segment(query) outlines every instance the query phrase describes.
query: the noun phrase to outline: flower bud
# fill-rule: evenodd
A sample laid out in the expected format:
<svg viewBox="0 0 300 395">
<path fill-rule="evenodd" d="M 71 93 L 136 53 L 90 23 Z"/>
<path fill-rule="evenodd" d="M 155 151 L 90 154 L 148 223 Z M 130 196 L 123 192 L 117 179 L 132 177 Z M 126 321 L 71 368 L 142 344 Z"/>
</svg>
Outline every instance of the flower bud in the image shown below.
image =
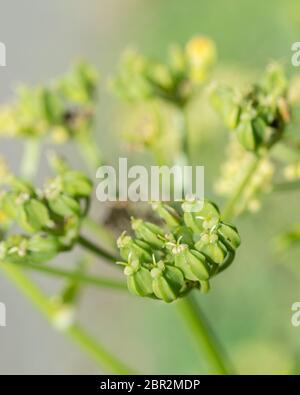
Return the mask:
<svg viewBox="0 0 300 395">
<path fill-rule="evenodd" d="M 216 58 L 216 48 L 214 42 L 206 37 L 196 36 L 191 39 L 186 45 L 186 55 L 190 68 L 190 78 L 193 82 L 198 83 L 202 83 L 205 79 L 212 66 L 215 62 Z"/>
</svg>

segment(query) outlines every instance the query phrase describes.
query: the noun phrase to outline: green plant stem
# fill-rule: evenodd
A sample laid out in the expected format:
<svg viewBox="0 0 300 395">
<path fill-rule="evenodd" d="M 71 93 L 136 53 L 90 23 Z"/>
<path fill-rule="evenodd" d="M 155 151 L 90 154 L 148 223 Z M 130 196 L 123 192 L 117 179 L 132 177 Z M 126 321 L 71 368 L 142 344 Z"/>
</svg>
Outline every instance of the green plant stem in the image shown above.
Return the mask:
<svg viewBox="0 0 300 395">
<path fill-rule="evenodd" d="M 201 354 L 205 357 L 212 369 L 213 373 L 220 374 L 228 374 L 232 372 L 217 339 L 216 338 L 203 313 L 191 294 L 179 300 L 176 304 L 178 310 L 197 343 Z"/>
<path fill-rule="evenodd" d="M 183 155 L 186 160 L 187 164 L 190 164 L 191 162 L 189 146 L 189 134 L 188 119 L 186 106 L 180 106 L 179 109 L 180 109 L 181 117 L 181 147 L 182 153 Z"/>
<path fill-rule="evenodd" d="M 90 285 L 102 288 L 107 288 L 117 290 L 127 291 L 127 287 L 126 283 L 112 279 L 96 276 L 90 275 L 86 275 L 76 271 L 65 270 L 50 266 L 42 264 L 28 263 L 19 263 L 15 265 L 21 266 L 25 269 L 36 271 L 47 274 L 57 277 L 64 278 L 71 280 L 75 280 L 82 284 Z"/>
<path fill-rule="evenodd" d="M 106 350 L 101 344 L 97 342 L 78 324 L 71 324 L 60 330 L 71 339 L 86 352 L 89 356 L 93 358 L 101 368 L 108 372 L 118 374 L 129 374 L 134 372 Z M 60 308 L 46 296 L 28 277 L 24 275 L 23 271 L 14 264 L 5 263 L 0 266 L 6 275 L 15 285 L 35 306 L 47 319 L 52 324 L 55 326 L 55 322 Z"/>
<path fill-rule="evenodd" d="M 30 138 L 24 141 L 23 155 L 20 168 L 21 176 L 28 180 L 32 180 L 35 176 L 39 167 L 40 152 L 41 148 L 41 143 L 39 139 Z"/>
<path fill-rule="evenodd" d="M 237 187 L 233 192 L 232 196 L 231 197 L 227 202 L 225 206 L 222 211 L 222 219 L 225 221 L 229 220 L 229 219 L 235 215 L 235 212 L 236 206 L 243 194 L 245 188 L 248 184 L 258 167 L 263 157 L 258 155 L 253 155 L 252 159 L 243 177 Z"/>
<path fill-rule="evenodd" d="M 76 141 L 79 151 L 86 163 L 88 167 L 90 174 L 94 176 L 98 167 L 101 166 L 103 161 L 102 156 L 98 147 L 98 144 L 95 140 L 94 142 L 89 130 L 79 133 L 76 137 Z"/>
<path fill-rule="evenodd" d="M 114 262 L 118 261 L 118 256 L 116 256 L 106 251 L 83 236 L 79 236 L 78 240 L 78 244 L 90 252 L 101 258 L 105 259 L 105 260 L 113 263 Z"/>
<path fill-rule="evenodd" d="M 90 233 L 94 235 L 98 238 L 104 243 L 109 246 L 112 251 L 117 252 L 116 243 L 116 241 L 114 235 L 107 229 L 102 225 L 91 218 L 87 217 L 83 219 L 83 225 Z"/>
</svg>

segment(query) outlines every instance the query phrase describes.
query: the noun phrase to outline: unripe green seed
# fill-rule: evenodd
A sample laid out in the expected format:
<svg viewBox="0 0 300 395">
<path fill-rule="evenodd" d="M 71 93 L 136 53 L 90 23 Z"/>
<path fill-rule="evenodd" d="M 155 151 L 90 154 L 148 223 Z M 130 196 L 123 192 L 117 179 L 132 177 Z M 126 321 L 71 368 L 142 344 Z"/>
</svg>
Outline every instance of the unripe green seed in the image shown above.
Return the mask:
<svg viewBox="0 0 300 395">
<path fill-rule="evenodd" d="M 162 229 L 156 225 L 153 224 L 149 222 L 144 222 L 144 221 L 140 219 L 136 219 L 132 218 L 132 227 L 137 237 L 148 243 L 155 248 L 159 248 L 157 249 L 163 248 L 165 242 L 161 239 L 164 237 L 164 233 Z"/>
<path fill-rule="evenodd" d="M 153 285 L 153 291 L 157 298 L 161 299 L 168 303 L 169 303 L 177 299 L 184 284 L 184 278 L 182 272 L 178 268 L 169 265 L 165 265 L 164 269 L 156 268 L 152 269 L 151 274 L 153 278 L 152 287 Z"/>
</svg>

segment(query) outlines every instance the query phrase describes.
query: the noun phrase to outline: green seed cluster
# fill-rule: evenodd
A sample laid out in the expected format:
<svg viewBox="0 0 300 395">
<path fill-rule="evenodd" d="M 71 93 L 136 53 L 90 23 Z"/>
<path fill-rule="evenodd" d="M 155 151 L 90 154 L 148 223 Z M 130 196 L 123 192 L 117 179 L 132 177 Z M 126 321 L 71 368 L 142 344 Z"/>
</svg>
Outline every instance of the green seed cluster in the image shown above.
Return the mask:
<svg viewBox="0 0 300 395">
<path fill-rule="evenodd" d="M 47 261 L 56 256 L 59 252 L 71 249 L 78 237 L 82 218 L 86 213 L 92 188 L 92 183 L 84 174 L 69 169 L 63 161 L 56 160 L 55 167 L 58 172 L 57 176 L 46 182 L 42 190 L 37 190 L 30 184 L 8 173 L 1 181 L 6 183 L 1 187 L 0 198 L 0 227 L 7 236 L 0 244 L 0 259 L 14 263 L 27 261 L 38 263 Z M 19 234 L 11 234 L 16 227 L 23 231 Z"/>
<path fill-rule="evenodd" d="M 22 85 L 17 92 L 17 97 L 14 103 L 0 109 L 0 134 L 15 137 L 29 137 L 33 138 L 50 137 L 55 143 L 63 143 L 77 134 L 84 130 L 85 131 L 89 128 L 93 118 L 95 95 L 98 79 L 97 72 L 89 65 L 85 63 L 79 63 L 66 75 L 47 86 L 39 86 L 35 88 L 30 88 Z"/>
<path fill-rule="evenodd" d="M 230 88 L 226 87 L 216 87 L 212 93 L 212 102 L 217 111 L 220 113 L 226 126 L 234 131 L 239 141 L 245 149 L 256 152 L 262 148 L 268 149 L 281 138 L 283 133 L 290 118 L 290 112 L 287 97 L 287 82 L 282 68 L 278 65 L 273 64 L 268 67 L 264 76 L 258 84 L 253 85 L 249 91 L 244 95 L 236 92 Z"/>
<path fill-rule="evenodd" d="M 166 63 L 162 63 L 148 59 L 135 51 L 129 50 L 125 53 L 122 59 L 118 74 L 113 81 L 113 89 L 122 98 L 129 101 L 137 101 L 155 98 L 159 98 L 176 104 L 182 106 L 189 100 L 198 86 L 203 84 L 207 77 L 216 59 L 216 51 L 214 43 L 208 38 L 200 36 L 196 36 L 189 41 L 184 48 L 177 46 L 170 48 L 168 60 Z"/>
<path fill-rule="evenodd" d="M 165 224 L 161 227 L 155 224 L 138 219 L 132 218 L 132 228 L 136 237 L 131 237 L 124 232 L 119 238 L 117 243 L 122 257 L 125 262 L 117 262 L 125 266 L 124 273 L 127 278 L 128 290 L 135 295 L 160 299 L 166 302 L 171 302 L 184 295 L 194 288 L 198 288 L 204 293 L 208 291 L 210 279 L 230 265 L 234 258 L 236 249 L 240 244 L 240 237 L 235 227 L 222 222 L 219 210 L 212 202 L 205 201 L 186 200 L 180 210 L 176 210 L 168 205 L 156 202 L 152 204 L 154 210 L 163 219 Z"/>
</svg>

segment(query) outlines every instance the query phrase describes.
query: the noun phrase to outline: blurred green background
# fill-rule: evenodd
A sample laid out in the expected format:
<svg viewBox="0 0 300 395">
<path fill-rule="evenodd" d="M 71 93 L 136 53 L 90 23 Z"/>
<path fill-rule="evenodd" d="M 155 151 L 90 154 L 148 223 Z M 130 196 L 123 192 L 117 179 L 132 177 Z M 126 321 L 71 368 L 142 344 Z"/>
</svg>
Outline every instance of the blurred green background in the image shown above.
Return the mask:
<svg viewBox="0 0 300 395">
<path fill-rule="evenodd" d="M 122 105 L 111 96 L 104 81 L 115 69 L 121 50 L 132 44 L 149 56 L 163 58 L 168 45 L 175 42 L 184 43 L 194 34 L 201 33 L 214 39 L 218 49 L 219 62 L 215 77 L 229 81 L 250 81 L 262 71 L 267 63 L 273 59 L 282 61 L 290 74 L 298 74 L 300 70 L 290 67 L 291 43 L 300 40 L 300 5 L 298 0 L 238 0 L 216 0 L 212 2 L 196 0 L 88 0 L 55 0 L 44 2 L 29 0 L 25 2 L 0 0 L 0 40 L 7 45 L 8 67 L 0 70 L 0 98 L 3 103 L 11 96 L 11 89 L 17 81 L 32 83 L 44 81 L 63 73 L 71 62 L 81 56 L 91 60 L 101 71 L 103 81 L 99 108 L 98 143 L 104 147 L 107 154 L 117 158 L 119 151 L 119 136 L 115 120 Z M 206 296 L 199 296 L 199 301 L 239 373 L 300 373 L 300 329 L 291 325 L 291 304 L 300 300 L 300 283 L 299 254 L 297 250 L 281 256 L 275 253 L 272 244 L 275 236 L 300 217 L 298 193 L 265 196 L 262 211 L 255 215 L 244 215 L 236 221 L 242 237 L 242 245 L 233 266 L 214 281 L 211 292 Z M 146 373 L 207 373 L 205 363 L 199 356 L 174 307 L 117 293 L 89 289 L 84 292 L 80 305 L 80 319 L 115 352 Z M 6 303 L 8 311 L 8 326 L 0 331 L 0 373 L 92 373 L 97 371 L 93 364 L 50 328 L 22 297 L 1 277 L 0 282 L 0 300 Z M 227 134 L 215 116 L 215 130 L 201 129 L 201 120 L 193 128 L 193 162 L 205 165 L 206 196 L 221 201 L 213 195 L 213 186 L 223 159 Z M 0 153 L 10 156 L 12 166 L 17 167 L 20 145 L 5 141 L 0 141 Z M 45 289 L 54 290 L 57 285 L 49 280 L 39 279 Z M 47 172 L 46 166 L 42 166 L 39 173 L 40 178 Z M 69 147 L 66 153 L 73 154 Z"/>
</svg>

